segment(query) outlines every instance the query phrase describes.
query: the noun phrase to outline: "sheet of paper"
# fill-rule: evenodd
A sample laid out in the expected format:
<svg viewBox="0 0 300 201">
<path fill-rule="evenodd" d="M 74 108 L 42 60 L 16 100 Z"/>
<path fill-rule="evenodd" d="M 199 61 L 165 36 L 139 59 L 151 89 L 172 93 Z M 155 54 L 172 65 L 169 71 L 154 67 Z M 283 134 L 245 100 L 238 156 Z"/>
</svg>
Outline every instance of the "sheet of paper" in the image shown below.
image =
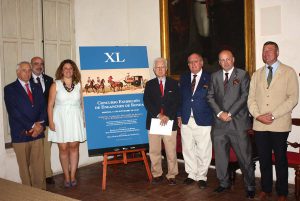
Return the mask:
<svg viewBox="0 0 300 201">
<path fill-rule="evenodd" d="M 149 134 L 164 135 L 170 135 L 172 134 L 173 120 L 169 120 L 167 124 L 163 126 L 161 125 L 160 124 L 160 119 L 156 118 L 152 118 L 151 121 L 151 125 L 150 129 Z"/>
</svg>

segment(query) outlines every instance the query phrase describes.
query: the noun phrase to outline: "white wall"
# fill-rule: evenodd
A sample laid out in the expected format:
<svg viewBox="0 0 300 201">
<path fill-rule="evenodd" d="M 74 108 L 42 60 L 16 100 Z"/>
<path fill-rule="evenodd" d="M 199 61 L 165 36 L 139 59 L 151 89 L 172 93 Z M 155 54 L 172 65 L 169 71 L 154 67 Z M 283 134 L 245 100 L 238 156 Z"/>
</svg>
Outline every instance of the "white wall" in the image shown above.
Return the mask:
<svg viewBox="0 0 300 201">
<path fill-rule="evenodd" d="M 159 11 L 159 0 L 75 0 L 75 27 L 76 53 L 77 63 L 80 64 L 79 59 L 79 46 L 119 46 L 136 45 L 147 46 L 149 64 L 151 67 L 154 59 L 155 58 L 160 56 L 160 34 Z M 4 145 L 3 117 L 0 114 L 0 176 L 9 180 L 20 182 L 17 164 L 14 151 L 10 149 L 5 150 Z M 80 147 L 80 157 L 79 166 L 81 166 L 100 161 L 102 157 L 88 157 L 87 148 L 87 144 L 83 143 Z M 61 167 L 59 162 L 57 145 L 53 143 L 52 150 L 52 155 L 51 159 L 53 172 L 57 173 L 61 173 Z M 0 105 L 3 104 L 3 91 L 0 95 Z M 0 113 L 3 114 L 2 107 L 0 107 Z M 0 75 L 0 84 L 2 78 Z"/>
<path fill-rule="evenodd" d="M 255 0 L 255 24 L 256 52 L 256 68 L 263 66 L 263 62 L 261 58 L 262 48 L 263 44 L 267 41 L 272 41 L 276 42 L 279 46 L 279 60 L 284 63 L 293 67 L 299 75 L 300 70 L 300 19 L 300 0 Z M 300 136 L 300 128 L 293 127 L 288 139 L 289 141 L 294 142 L 299 142 Z M 300 103 L 294 110 L 292 115 L 296 118 L 300 118 Z M 295 170 L 291 169 L 289 171 L 289 183 L 294 183 Z M 256 170 L 257 175 L 260 175 L 259 170 Z M 289 148 L 290 150 L 299 151 L 295 149 Z M 259 169 L 259 166 L 256 168 Z"/>
<path fill-rule="evenodd" d="M 140 46 L 147 46 L 149 67 L 153 65 L 153 59 L 160 56 L 160 39 L 159 4 L 159 0 L 87 0 L 83 1 L 79 0 L 75 0 L 75 19 L 77 55 L 77 60 L 79 64 L 79 57 L 78 46 L 125 46 L 129 45 Z M 153 73 L 151 69 L 150 73 Z"/>
</svg>

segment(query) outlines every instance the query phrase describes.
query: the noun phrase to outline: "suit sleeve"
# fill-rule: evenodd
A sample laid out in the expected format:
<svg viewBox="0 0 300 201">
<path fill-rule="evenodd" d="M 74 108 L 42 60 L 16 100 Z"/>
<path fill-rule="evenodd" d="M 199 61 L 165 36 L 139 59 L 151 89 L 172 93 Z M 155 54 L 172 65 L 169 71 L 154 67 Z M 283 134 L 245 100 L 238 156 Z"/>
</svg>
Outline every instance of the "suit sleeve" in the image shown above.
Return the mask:
<svg viewBox="0 0 300 201">
<path fill-rule="evenodd" d="M 46 126 L 48 118 L 47 120 L 47 107 L 45 99 L 43 95 L 43 93 L 41 89 L 39 87 L 38 91 L 39 90 L 37 94 L 38 94 L 39 98 L 40 110 L 39 118 L 35 121 L 38 122 L 44 122 L 42 123 L 44 127 Z"/>
<path fill-rule="evenodd" d="M 251 82 L 250 83 L 250 87 L 249 91 L 248 100 L 247 102 L 249 111 L 254 118 L 256 119 L 260 114 L 259 108 L 257 103 L 256 100 L 256 93 L 257 79 L 258 75 L 257 72 L 253 72 L 255 73 L 252 76 Z"/>
<path fill-rule="evenodd" d="M 296 72 L 292 69 L 291 70 L 287 72 L 289 73 L 288 78 L 286 94 L 286 100 L 275 109 L 276 110 L 272 112 L 272 115 L 276 118 L 283 116 L 288 113 L 292 111 L 295 106 L 296 106 L 298 102 L 299 92 L 299 87 L 298 80 Z"/>
<path fill-rule="evenodd" d="M 151 82 L 147 82 L 145 88 L 143 99 L 144 103 L 144 105 L 147 111 L 150 115 L 152 117 L 157 117 L 159 113 L 158 114 L 155 108 L 151 102 L 151 91 L 149 83 Z"/>
<path fill-rule="evenodd" d="M 183 99 L 183 95 L 182 91 L 183 89 L 182 85 L 183 87 L 182 81 L 183 77 L 181 77 L 178 85 L 178 91 L 179 95 L 178 100 L 179 100 L 178 105 L 179 103 L 177 111 L 177 117 L 181 117 L 182 115 L 182 109 Z"/>
<path fill-rule="evenodd" d="M 247 74 L 246 72 L 241 81 L 240 92 L 241 94 L 239 99 L 235 102 L 234 103 L 230 108 L 228 112 L 229 112 L 233 115 L 231 116 L 235 116 L 242 108 L 247 107 L 247 103 L 248 95 L 249 91 L 250 77 L 248 73 Z"/>
<path fill-rule="evenodd" d="M 164 106 L 168 108 L 166 111 L 165 115 L 169 117 L 171 119 L 176 118 L 177 114 L 177 112 L 180 102 L 179 97 L 179 93 L 178 82 L 176 81 L 172 82 L 171 82 L 173 86 L 172 85 L 173 89 L 173 93 L 174 93 L 170 98 L 167 103 L 168 105 Z"/>
<path fill-rule="evenodd" d="M 212 76 L 210 81 L 207 97 L 208 104 L 209 104 L 213 111 L 216 115 L 220 112 L 221 112 L 221 110 L 218 104 L 216 103 L 215 98 L 214 82 L 214 76 Z"/>
<path fill-rule="evenodd" d="M 4 91 L 4 97 L 6 108 L 10 118 L 11 118 L 16 122 L 17 122 L 22 125 L 25 130 L 27 130 L 31 129 L 34 123 L 27 117 L 28 116 L 21 111 L 24 111 L 20 107 L 15 100 L 18 98 L 14 92 L 11 88 L 5 88 Z"/>
</svg>

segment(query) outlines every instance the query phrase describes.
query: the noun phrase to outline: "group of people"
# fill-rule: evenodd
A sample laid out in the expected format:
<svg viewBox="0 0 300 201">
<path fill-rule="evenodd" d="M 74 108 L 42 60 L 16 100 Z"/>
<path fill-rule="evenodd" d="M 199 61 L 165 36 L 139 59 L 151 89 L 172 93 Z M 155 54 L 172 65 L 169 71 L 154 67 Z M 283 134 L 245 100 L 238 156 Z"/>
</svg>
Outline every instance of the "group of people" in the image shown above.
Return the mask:
<svg viewBox="0 0 300 201">
<path fill-rule="evenodd" d="M 83 111 L 81 81 L 81 76 L 78 68 L 74 61 L 68 59 L 61 62 L 55 74 L 55 81 L 44 73 L 44 60 L 39 57 L 32 57 L 31 62 L 23 61 L 18 64 L 16 70 L 17 80 L 4 87 L 4 98 L 8 114 L 12 140 L 12 145 L 16 155 L 21 180 L 23 184 L 46 190 L 46 182 L 49 184 L 54 184 L 52 173 L 50 160 L 51 142 L 57 143 L 59 150 L 59 156 L 65 179 L 64 184 L 65 187 L 77 186 L 76 171 L 78 166 L 79 154 L 79 143 L 86 140 Z"/>
<path fill-rule="evenodd" d="M 252 80 L 246 71 L 234 66 L 235 59 L 232 51 L 224 48 L 219 54 L 219 63 L 222 69 L 212 74 L 203 71 L 203 57 L 197 53 L 190 54 L 187 60 L 189 72 L 182 75 L 179 82 L 167 76 L 167 60 L 163 58 L 156 58 L 153 70 L 156 77 L 146 83 L 144 94 L 144 104 L 147 111 L 146 127 L 148 131 L 149 143 L 149 152 L 151 163 L 151 170 L 153 177 L 152 183 L 156 184 L 164 181 L 162 166 L 161 150 L 163 141 L 167 159 L 168 170 L 166 177 L 169 185 L 176 185 L 176 177 L 178 170 L 176 147 L 178 126 L 181 132 L 182 150 L 187 176 L 183 183 L 189 185 L 197 182 L 200 189 L 205 189 L 207 185 L 207 173 L 212 157 L 212 148 L 214 151 L 217 177 L 220 185 L 213 191 L 220 193 L 227 191 L 232 186 L 228 174 L 229 152 L 231 147 L 235 152 L 244 178 L 246 198 L 255 198 L 255 181 L 254 168 L 252 164 L 252 148 L 247 133 L 248 129 L 253 128 L 259 159 L 261 175 L 261 191 L 257 197 L 261 200 L 266 200 L 272 196 L 272 185 L 273 181 L 272 166 L 272 152 L 275 156 L 276 180 L 276 190 L 279 201 L 285 201 L 288 193 L 288 167 L 286 155 L 287 147 L 286 141 L 291 130 L 291 112 L 298 102 L 299 88 L 297 75 L 294 69 L 278 61 L 279 47 L 275 42 L 269 41 L 263 45 L 262 56 L 265 65 L 253 73 Z M 68 59 L 61 62 L 55 74 L 55 81 L 44 73 L 44 59 L 35 56 L 30 62 L 24 61 L 17 65 L 17 80 L 4 88 L 4 97 L 10 124 L 13 148 L 16 154 L 21 179 L 23 184 L 46 189 L 46 183 L 53 183 L 50 156 L 51 142 L 58 143 L 59 157 L 64 175 L 64 187 L 77 186 L 76 173 L 79 157 L 79 144 L 86 140 L 81 81 L 81 74 L 75 62 Z M 150 132 L 152 118 L 158 118 L 162 126 L 166 125 L 170 120 L 174 120 L 171 135 L 159 135 Z M 252 124 L 249 113 L 253 118 Z"/>
<path fill-rule="evenodd" d="M 176 142 L 177 126 L 181 132 L 182 152 L 187 176 L 183 183 L 189 185 L 197 182 L 200 189 L 205 189 L 207 185 L 207 173 L 211 161 L 213 148 L 215 155 L 216 173 L 219 180 L 219 185 L 213 192 L 220 193 L 230 190 L 231 184 L 228 173 L 228 168 L 230 148 L 235 152 L 244 178 L 246 197 L 252 200 L 255 196 L 255 177 L 252 159 L 252 149 L 247 131 L 253 127 L 255 141 L 259 158 L 261 177 L 261 191 L 258 195 L 258 200 L 266 200 L 271 198 L 273 181 L 272 166 L 272 152 L 275 156 L 276 184 L 277 200 L 285 201 L 288 194 L 288 166 L 286 154 L 287 150 L 287 140 L 291 127 L 291 115 L 293 108 L 298 104 L 299 88 L 297 74 L 293 68 L 282 63 L 278 60 L 279 48 L 275 42 L 269 41 L 263 45 L 262 58 L 265 65 L 253 73 L 252 80 L 247 72 L 234 66 L 235 59 L 232 51 L 224 48 L 219 54 L 219 63 L 222 69 L 210 75 L 203 70 L 203 57 L 197 53 L 192 53 L 187 60 L 190 72 L 182 75 L 179 82 L 167 77 L 167 60 L 163 58 L 155 59 L 153 70 L 156 77 L 146 83 L 144 94 L 144 104 L 147 111 L 146 127 L 149 131 L 149 152 L 153 179 L 152 183 L 156 184 L 164 181 L 161 160 L 161 141 L 163 141 L 167 160 L 168 170 L 166 178 L 169 185 L 176 185 L 176 176 L 178 172 L 178 167 L 176 155 Z M 162 126 L 166 125 L 170 119 L 174 121 L 172 135 L 158 135 L 150 132 L 152 118 L 159 118 Z"/>
</svg>

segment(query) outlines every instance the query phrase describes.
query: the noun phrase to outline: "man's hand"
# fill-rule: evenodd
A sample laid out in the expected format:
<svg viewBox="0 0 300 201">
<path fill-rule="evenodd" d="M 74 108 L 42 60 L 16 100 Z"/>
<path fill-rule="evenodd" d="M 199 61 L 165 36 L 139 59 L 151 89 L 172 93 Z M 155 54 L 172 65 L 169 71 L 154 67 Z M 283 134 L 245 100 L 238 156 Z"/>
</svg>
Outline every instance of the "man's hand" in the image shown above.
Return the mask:
<svg viewBox="0 0 300 201">
<path fill-rule="evenodd" d="M 42 133 L 44 129 L 44 128 L 40 122 L 36 122 L 34 125 L 34 127 L 30 130 L 33 130 L 32 135 L 30 136 L 35 137 L 36 137 Z"/>
<path fill-rule="evenodd" d="M 262 123 L 268 125 L 272 124 L 273 122 L 273 117 L 272 113 L 268 113 L 260 115 L 255 119 Z"/>
<path fill-rule="evenodd" d="M 161 126 L 165 126 L 169 120 L 169 117 L 165 115 L 161 114 L 159 114 L 159 118 L 161 122 L 160 123 Z"/>
<path fill-rule="evenodd" d="M 230 117 L 228 112 L 223 112 L 219 115 L 219 119 L 221 119 L 223 121 L 227 122 L 232 120 L 231 115 Z"/>
<path fill-rule="evenodd" d="M 181 117 L 178 117 L 177 119 L 178 123 L 178 127 L 181 128 L 182 122 L 182 121 Z"/>
</svg>

